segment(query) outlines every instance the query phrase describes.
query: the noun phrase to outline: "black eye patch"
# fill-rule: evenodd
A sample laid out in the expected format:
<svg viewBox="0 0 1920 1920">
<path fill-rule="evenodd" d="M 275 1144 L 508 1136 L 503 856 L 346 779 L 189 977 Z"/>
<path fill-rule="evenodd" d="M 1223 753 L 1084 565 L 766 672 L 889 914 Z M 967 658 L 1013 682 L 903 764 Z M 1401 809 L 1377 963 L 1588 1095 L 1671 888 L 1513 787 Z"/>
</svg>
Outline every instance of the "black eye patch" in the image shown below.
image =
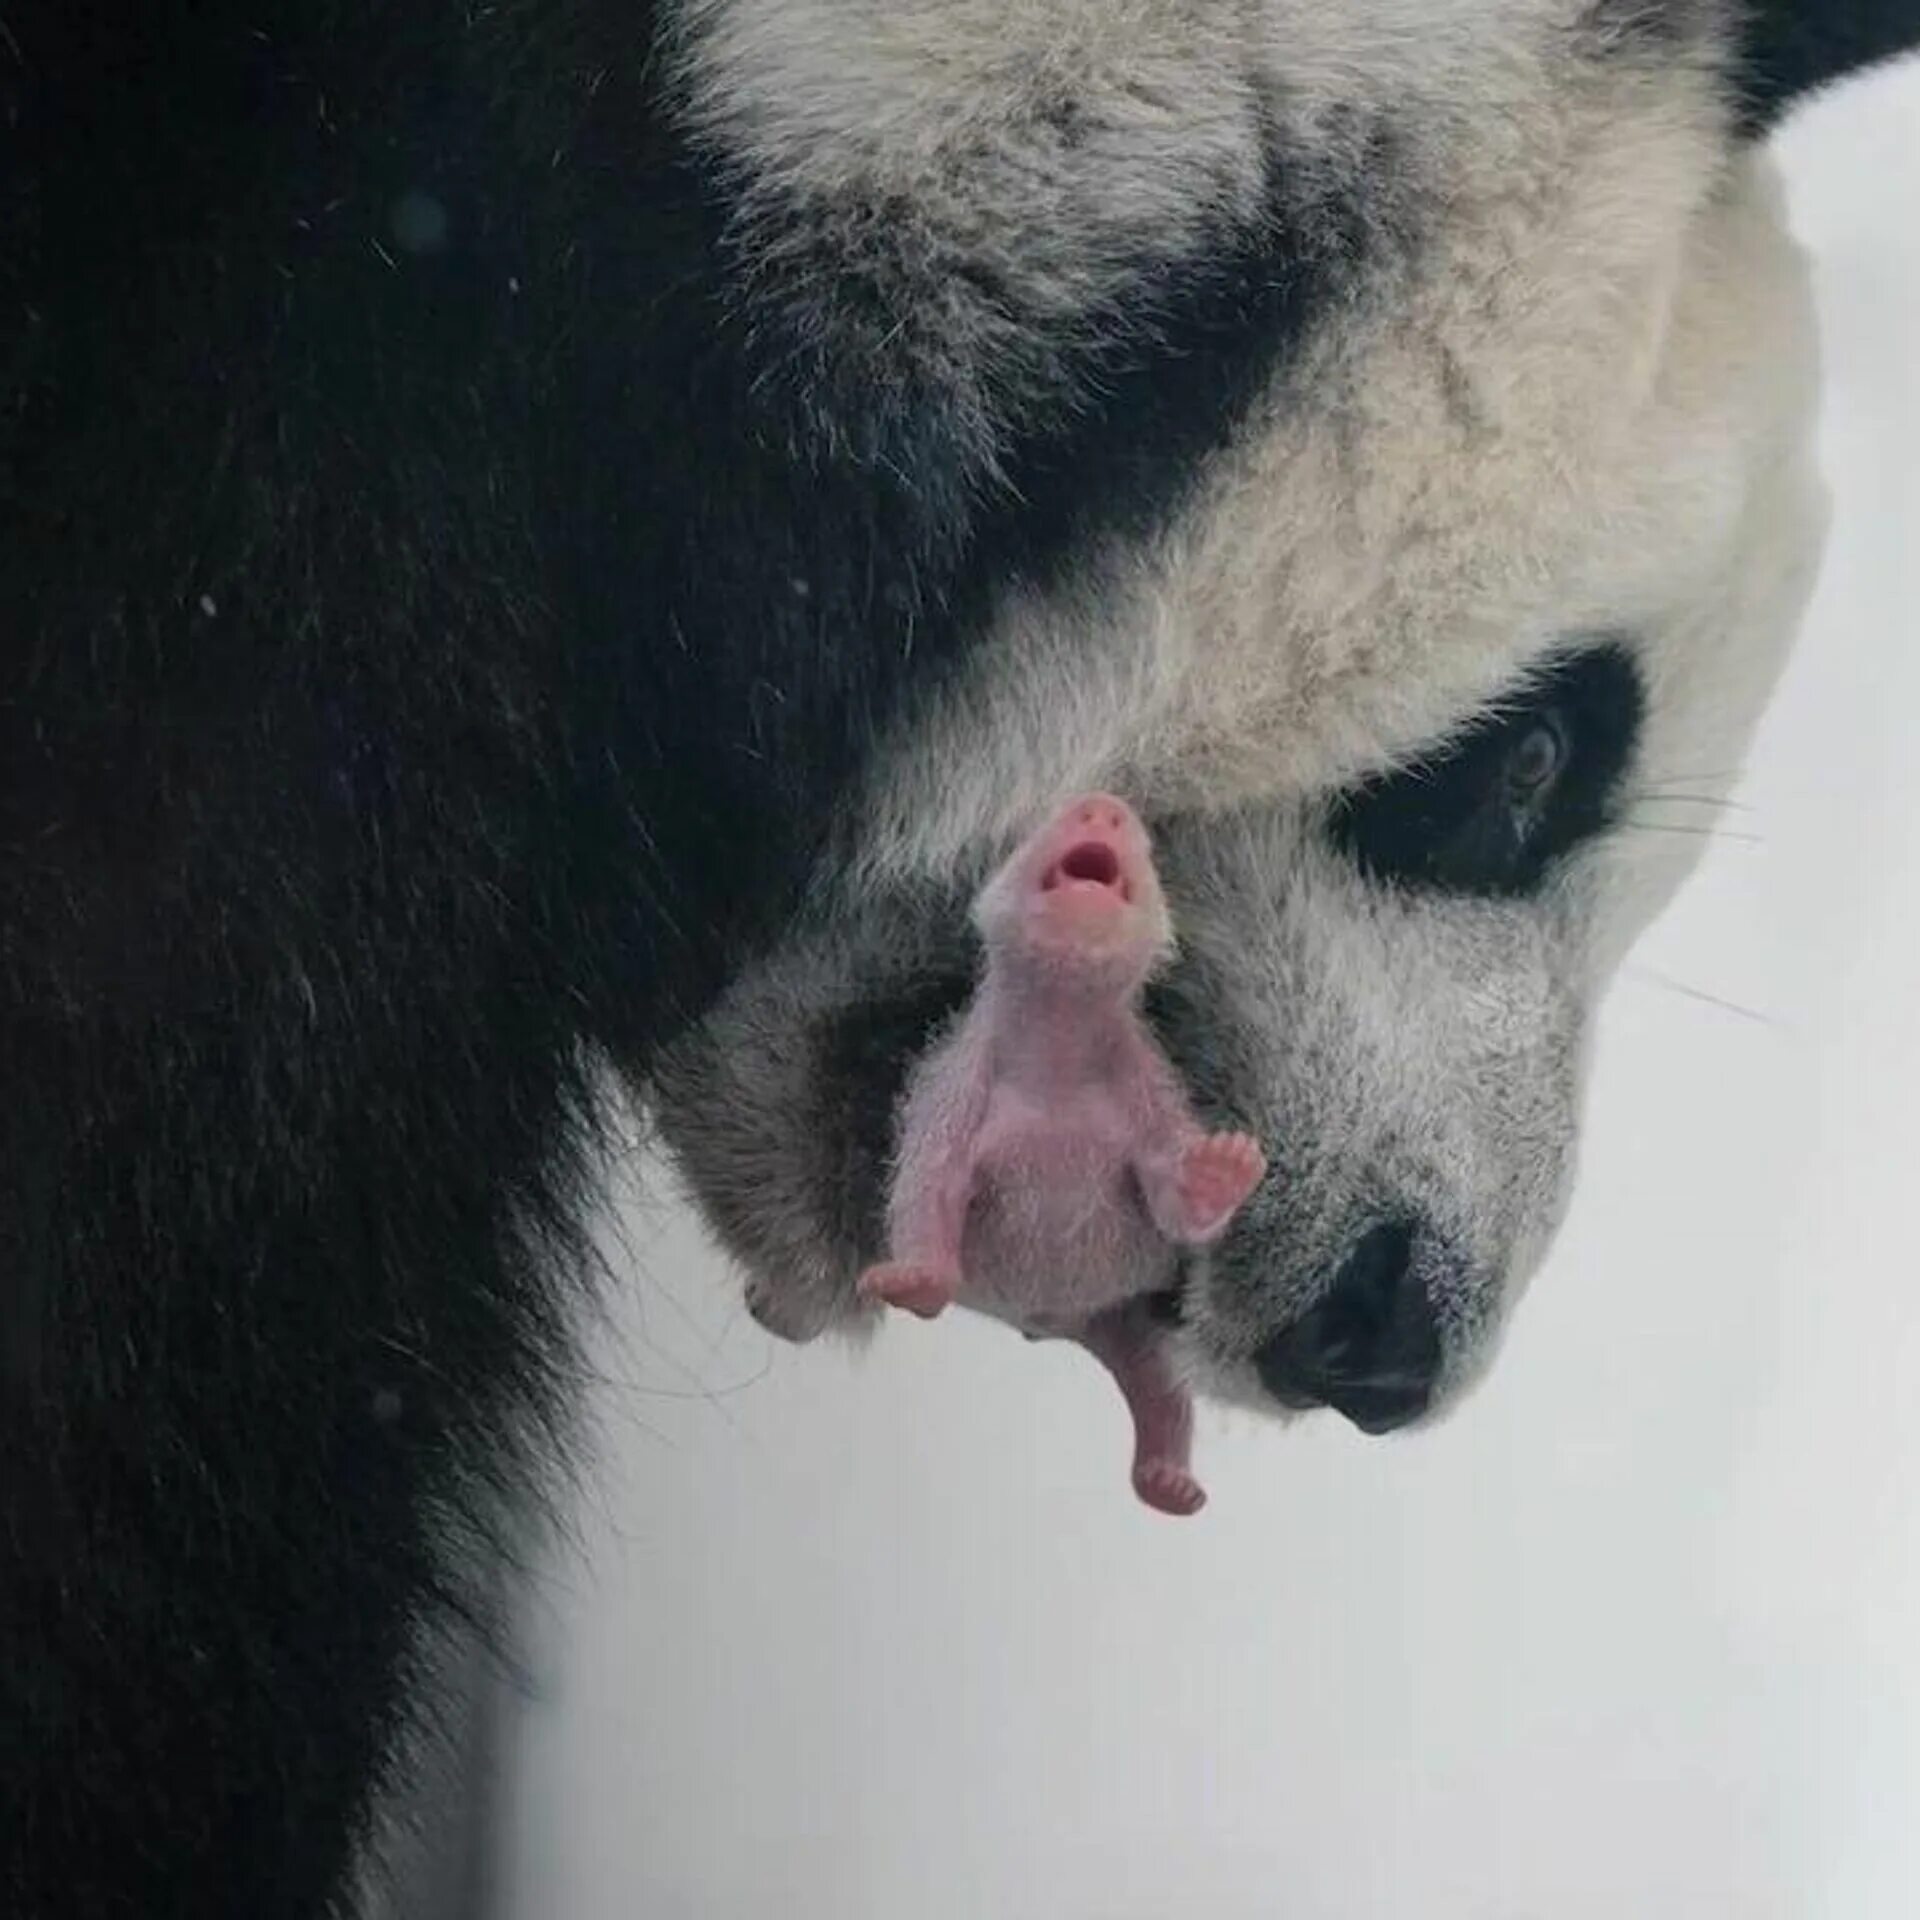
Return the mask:
<svg viewBox="0 0 1920 1920">
<path fill-rule="evenodd" d="M 1336 799 L 1327 822 L 1332 840 L 1375 880 L 1445 892 L 1497 897 L 1522 896 L 1538 887 L 1558 859 L 1602 829 L 1640 730 L 1645 698 L 1638 671 L 1626 647 L 1612 641 L 1564 657 L 1443 748 L 1393 771 L 1364 781 Z"/>
</svg>

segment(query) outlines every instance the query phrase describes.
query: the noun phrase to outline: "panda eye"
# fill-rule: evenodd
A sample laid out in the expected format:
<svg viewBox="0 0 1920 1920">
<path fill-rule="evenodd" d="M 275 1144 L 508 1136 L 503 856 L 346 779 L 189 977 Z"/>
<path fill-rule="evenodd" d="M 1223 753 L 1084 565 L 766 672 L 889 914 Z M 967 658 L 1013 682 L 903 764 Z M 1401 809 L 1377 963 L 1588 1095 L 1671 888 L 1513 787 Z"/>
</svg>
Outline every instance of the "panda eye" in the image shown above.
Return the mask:
<svg viewBox="0 0 1920 1920">
<path fill-rule="evenodd" d="M 1423 757 L 1336 796 L 1327 824 L 1332 840 L 1374 881 L 1429 890 L 1497 897 L 1523 895 L 1541 885 L 1557 862 L 1605 827 L 1615 792 L 1638 735 L 1644 701 L 1639 675 L 1624 645 L 1608 642 L 1565 657 L 1493 712 Z"/>
<path fill-rule="evenodd" d="M 1509 798 L 1516 807 L 1537 807 L 1548 798 L 1567 760 L 1568 745 L 1564 719 L 1555 711 L 1538 715 L 1519 736 L 1507 753 L 1504 773 Z"/>
</svg>

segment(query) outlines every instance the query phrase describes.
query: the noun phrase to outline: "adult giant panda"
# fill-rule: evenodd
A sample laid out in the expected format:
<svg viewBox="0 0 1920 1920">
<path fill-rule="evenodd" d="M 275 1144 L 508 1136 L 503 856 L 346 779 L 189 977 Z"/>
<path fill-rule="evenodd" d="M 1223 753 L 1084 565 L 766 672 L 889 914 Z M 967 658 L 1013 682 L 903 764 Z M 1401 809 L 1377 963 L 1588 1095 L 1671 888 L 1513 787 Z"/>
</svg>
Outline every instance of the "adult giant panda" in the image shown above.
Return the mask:
<svg viewBox="0 0 1920 1920">
<path fill-rule="evenodd" d="M 967 987 L 959 902 L 1011 835 L 1076 784 L 1120 786 L 1153 820 L 1184 941 L 1153 1016 L 1203 1104 L 1276 1142 L 1274 1171 L 1206 1276 L 1167 1303 L 1189 1372 L 1219 1395 L 1403 1425 L 1469 1384 L 1554 1227 L 1570 1155 L 1586 1012 L 1620 952 L 1680 877 L 1691 842 L 1617 830 L 1636 792 L 1720 780 L 1772 684 L 1818 544 L 1806 296 L 1759 141 L 1793 97 L 1920 38 L 1920 6 L 1666 0 L 1200 0 L 1176 9 L 1120 0 L 282 0 L 4 0 L 0 44 L 0 1906 L 10 1917 L 344 1912 L 369 1807 L 430 1688 L 432 1622 L 467 1607 L 495 1518 L 537 1480 L 570 1381 L 566 1338 L 610 1070 L 648 1097 L 769 1325 L 801 1337 L 849 1317 L 902 1075 Z"/>
</svg>

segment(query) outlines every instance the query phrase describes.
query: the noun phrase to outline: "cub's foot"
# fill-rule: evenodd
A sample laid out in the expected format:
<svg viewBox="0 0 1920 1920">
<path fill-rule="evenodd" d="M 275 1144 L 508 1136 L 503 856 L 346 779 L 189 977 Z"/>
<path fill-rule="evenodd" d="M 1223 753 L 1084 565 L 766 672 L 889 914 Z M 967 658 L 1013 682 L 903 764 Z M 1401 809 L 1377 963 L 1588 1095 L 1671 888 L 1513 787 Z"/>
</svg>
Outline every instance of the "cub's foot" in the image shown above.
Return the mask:
<svg viewBox="0 0 1920 1920">
<path fill-rule="evenodd" d="M 1196 1513 L 1206 1504 L 1206 1494 L 1197 1480 L 1188 1470 L 1174 1462 L 1162 1460 L 1136 1462 L 1132 1477 L 1134 1489 L 1142 1502 L 1156 1511 L 1176 1517 L 1187 1517 Z"/>
</svg>

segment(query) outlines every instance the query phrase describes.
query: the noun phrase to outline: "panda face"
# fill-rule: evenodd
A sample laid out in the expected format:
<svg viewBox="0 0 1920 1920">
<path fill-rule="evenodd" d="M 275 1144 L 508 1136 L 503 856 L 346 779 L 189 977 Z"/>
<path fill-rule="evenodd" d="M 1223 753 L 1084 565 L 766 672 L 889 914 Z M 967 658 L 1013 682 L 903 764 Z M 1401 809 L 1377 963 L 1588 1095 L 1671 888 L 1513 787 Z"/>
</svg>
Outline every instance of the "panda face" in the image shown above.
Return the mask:
<svg viewBox="0 0 1920 1920">
<path fill-rule="evenodd" d="M 1165 294 L 1168 258 L 1235 285 L 1246 221 L 1272 220 L 1273 154 L 1298 169 L 1284 231 L 1339 233 L 1295 325 L 1260 335 L 1210 445 L 1132 513 L 1110 512 L 1114 473 L 1089 473 L 1081 528 L 1046 566 L 1006 568 L 983 601 L 981 642 L 893 725 L 795 924 L 660 1076 L 663 1132 L 771 1326 L 798 1337 L 856 1320 L 852 1276 L 876 1250 L 895 1102 L 911 1065 L 970 991 L 969 895 L 1019 833 L 1072 790 L 1123 792 L 1152 823 L 1179 942 L 1147 1011 L 1206 1116 L 1260 1136 L 1271 1172 L 1226 1239 L 1158 1303 L 1190 1380 L 1213 1395 L 1278 1412 L 1328 1405 L 1371 1430 L 1431 1416 L 1481 1373 L 1566 1204 L 1592 1010 L 1620 956 L 1686 872 L 1700 838 L 1658 830 L 1665 795 L 1712 807 L 1775 680 L 1807 586 L 1824 513 L 1806 458 L 1813 370 L 1806 291 L 1763 158 L 1733 143 L 1708 39 L 1696 59 L 1520 4 L 1461 17 L 1460 38 L 1332 115 L 1306 51 L 1283 85 L 1272 52 L 1283 36 L 1343 72 L 1325 9 L 1263 8 L 1175 49 L 1143 21 L 1066 57 L 1080 9 L 1059 26 L 1050 86 L 946 121 L 937 61 L 919 75 L 909 122 L 877 114 L 844 138 L 746 114 L 753 86 L 775 87 L 775 42 L 820 11 L 713 8 L 690 49 L 713 139 L 740 137 L 743 167 L 805 152 L 825 219 L 901 139 L 925 164 L 894 179 L 900 228 L 859 229 L 863 260 L 919 234 L 893 377 L 904 409 L 992 341 L 1047 389 L 1047 357 L 1101 312 Z M 1163 156 L 1130 115 L 1163 132 L 1205 97 L 1210 138 Z M 898 86 L 913 37 L 900 27 L 861 88 Z M 1187 413 L 1226 401 L 1184 366 L 1164 373 Z M 1130 379 L 1178 344 L 1146 332 L 1121 355 Z M 1143 407 L 1141 435 L 1178 431 Z M 1017 384 L 992 402 L 1017 419 Z"/>
</svg>

